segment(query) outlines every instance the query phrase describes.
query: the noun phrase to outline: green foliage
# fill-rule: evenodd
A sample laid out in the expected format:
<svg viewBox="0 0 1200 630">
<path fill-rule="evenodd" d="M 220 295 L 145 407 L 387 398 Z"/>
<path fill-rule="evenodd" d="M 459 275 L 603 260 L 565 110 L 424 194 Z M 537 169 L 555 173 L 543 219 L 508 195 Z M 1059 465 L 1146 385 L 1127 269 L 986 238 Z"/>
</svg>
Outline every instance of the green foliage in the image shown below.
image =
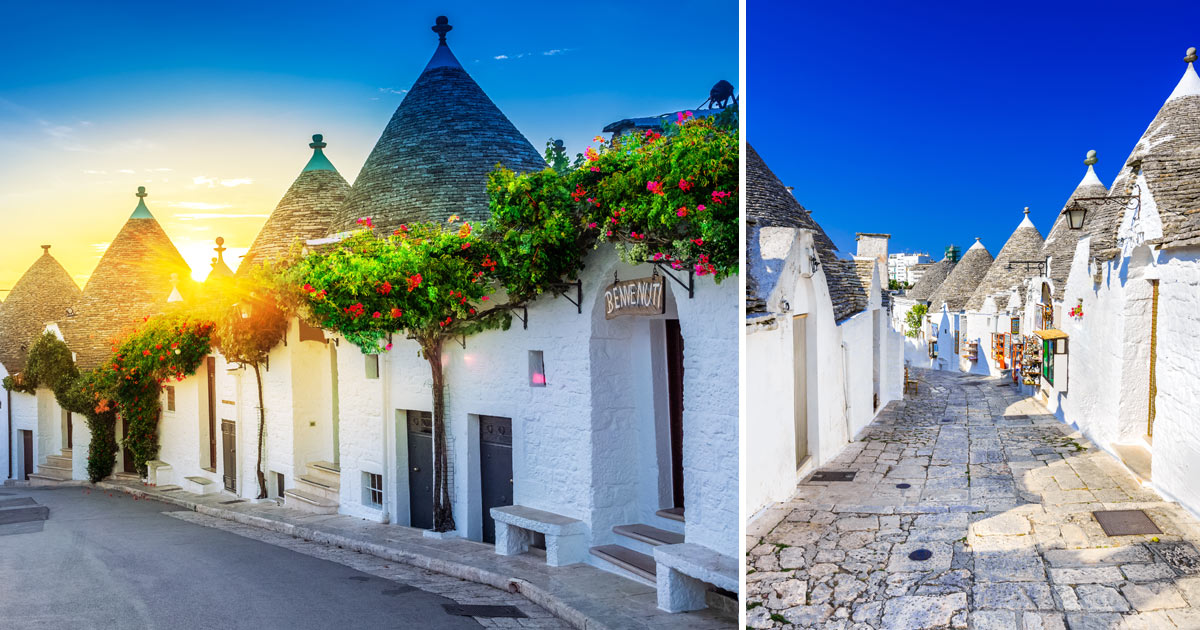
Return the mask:
<svg viewBox="0 0 1200 630">
<path fill-rule="evenodd" d="M 714 275 L 718 281 L 738 272 L 738 135 L 735 111 L 731 109 L 718 116 L 695 120 L 688 111 L 680 115 L 678 121 L 664 123 L 662 130 L 622 136 L 609 143 L 597 135 L 598 148 L 587 148 L 582 166 L 563 173 L 565 155 L 556 155 L 548 144 L 547 158 L 552 168 L 542 172 L 528 174 L 494 173 L 489 181 L 494 229 L 507 224 L 509 230 L 526 230 L 535 225 L 521 219 L 534 214 L 563 215 L 563 222 L 581 233 L 579 241 L 615 242 L 624 259 L 635 264 L 645 260 L 664 261 L 677 269 L 690 268 L 699 275 Z"/>
<path fill-rule="evenodd" d="M 889 279 L 888 284 L 888 289 L 896 291 L 897 290 L 904 290 L 913 288 L 911 284 L 894 279 Z"/>
<path fill-rule="evenodd" d="M 105 368 L 98 368 L 84 372 L 71 380 L 55 395 L 59 403 L 64 409 L 85 417 L 91 436 L 88 453 L 87 464 L 88 477 L 93 482 L 97 482 L 110 475 L 115 465 L 118 446 L 115 430 L 116 411 L 109 401 L 109 394 L 105 388 L 108 386 L 103 375 Z"/>
<path fill-rule="evenodd" d="M 162 384 L 169 379 L 180 381 L 195 372 L 210 350 L 213 322 L 179 311 L 148 318 L 141 326 L 118 343 L 109 363 L 98 368 L 93 378 L 97 400 L 96 413 L 103 413 L 112 408 L 119 413 L 128 429 L 123 445 L 130 451 L 139 474 L 146 475 L 146 463 L 158 455 L 157 426 L 160 413 L 160 396 Z"/>
<path fill-rule="evenodd" d="M 916 304 L 906 313 L 905 326 L 906 326 L 905 335 L 912 338 L 918 337 L 924 324 L 924 318 L 928 310 L 927 305 L 921 304 Z"/>
<path fill-rule="evenodd" d="M 370 229 L 360 230 L 331 248 L 308 255 L 283 272 L 279 285 L 292 288 L 311 321 L 341 334 L 366 353 L 378 353 L 391 347 L 385 340 L 391 333 L 402 332 L 420 341 L 475 332 L 482 329 L 507 326 L 511 320 L 505 307 L 484 308 L 495 288 L 497 278 L 494 243 L 483 240 L 470 224 L 450 221 L 445 224 L 423 223 L 403 226 L 390 235 L 378 236 Z"/>
<path fill-rule="evenodd" d="M 564 176 L 572 170 L 580 167 L 584 161 L 584 157 L 582 153 L 577 153 L 573 162 L 568 158 L 566 149 L 561 140 L 556 140 L 552 138 L 547 141 L 544 156 L 545 160 L 552 170 L 560 176 Z"/>
<path fill-rule="evenodd" d="M 4 378 L 4 387 L 9 390 L 32 394 L 40 387 L 46 387 L 56 392 L 77 376 L 78 372 L 75 366 L 71 351 L 64 342 L 51 332 L 46 331 L 34 344 L 28 354 L 25 368 L 21 373 Z"/>
</svg>

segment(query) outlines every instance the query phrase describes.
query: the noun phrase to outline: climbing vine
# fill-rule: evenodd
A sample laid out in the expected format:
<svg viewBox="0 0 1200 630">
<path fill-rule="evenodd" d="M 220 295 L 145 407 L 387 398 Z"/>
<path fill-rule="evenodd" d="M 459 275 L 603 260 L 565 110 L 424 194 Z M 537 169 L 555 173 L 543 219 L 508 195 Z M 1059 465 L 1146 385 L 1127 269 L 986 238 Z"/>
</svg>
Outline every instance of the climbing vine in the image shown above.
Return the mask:
<svg viewBox="0 0 1200 630">
<path fill-rule="evenodd" d="M 67 345 L 53 333 L 46 331 L 29 350 L 24 370 L 14 375 L 6 376 L 3 380 L 3 385 L 7 390 L 33 394 L 40 387 L 46 387 L 57 392 L 78 375 L 71 352 Z"/>
<path fill-rule="evenodd" d="M 65 410 L 81 415 L 85 418 L 91 436 L 88 448 L 87 463 L 88 478 L 93 482 L 97 482 L 110 475 L 115 465 L 118 446 L 115 432 L 116 410 L 110 401 L 103 375 L 103 368 L 85 371 L 69 381 L 56 394 L 57 401 Z"/>
</svg>

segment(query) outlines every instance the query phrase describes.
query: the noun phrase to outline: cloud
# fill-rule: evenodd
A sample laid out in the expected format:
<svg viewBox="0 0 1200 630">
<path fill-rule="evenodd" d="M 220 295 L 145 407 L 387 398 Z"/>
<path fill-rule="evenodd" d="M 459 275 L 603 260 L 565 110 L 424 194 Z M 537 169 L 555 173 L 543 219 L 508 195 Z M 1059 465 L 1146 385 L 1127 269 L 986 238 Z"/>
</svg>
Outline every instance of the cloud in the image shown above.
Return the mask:
<svg viewBox="0 0 1200 630">
<path fill-rule="evenodd" d="M 192 202 L 185 201 L 181 202 L 168 202 L 167 205 L 169 207 L 193 210 L 217 210 L 232 207 L 231 204 L 220 203 Z"/>
<path fill-rule="evenodd" d="M 540 53 L 545 56 L 552 56 L 566 52 L 566 49 L 552 49 Z"/>
<path fill-rule="evenodd" d="M 106 250 L 110 244 L 110 242 L 104 242 L 100 243 L 94 243 L 90 245 L 97 254 L 103 254 Z"/>
<path fill-rule="evenodd" d="M 380 93 L 399 95 L 405 95 L 410 90 L 404 89 L 398 90 L 394 88 L 386 87 L 377 88 Z"/>
<path fill-rule="evenodd" d="M 199 186 L 206 186 L 213 189 L 218 184 L 225 187 L 235 187 L 243 185 L 248 185 L 253 183 L 255 179 L 247 177 L 226 179 L 210 177 L 201 175 L 192 177 L 193 184 Z"/>
<path fill-rule="evenodd" d="M 493 58 L 496 60 L 505 60 L 510 58 L 506 55 L 498 55 Z"/>
<path fill-rule="evenodd" d="M 125 174 L 134 174 L 135 172 L 134 170 L 130 169 L 119 169 L 117 172 Z"/>
<path fill-rule="evenodd" d="M 171 172 L 172 170 L 171 168 L 161 167 L 159 168 L 143 169 L 147 172 Z"/>
<path fill-rule="evenodd" d="M 176 219 L 185 221 L 198 220 L 235 219 L 262 218 L 267 218 L 270 214 L 251 214 L 215 213 L 204 213 L 186 213 L 174 215 Z"/>
<path fill-rule="evenodd" d="M 98 170 L 86 169 L 82 171 L 84 174 L 99 175 L 107 174 L 107 171 L 103 170 Z"/>
</svg>

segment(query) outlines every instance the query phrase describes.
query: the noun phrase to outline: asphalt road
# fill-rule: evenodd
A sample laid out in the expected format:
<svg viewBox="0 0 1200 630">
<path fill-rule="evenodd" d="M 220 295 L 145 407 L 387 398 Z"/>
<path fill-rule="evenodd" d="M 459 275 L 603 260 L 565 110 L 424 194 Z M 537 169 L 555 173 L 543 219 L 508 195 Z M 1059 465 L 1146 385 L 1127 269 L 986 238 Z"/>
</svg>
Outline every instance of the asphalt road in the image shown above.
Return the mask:
<svg viewBox="0 0 1200 630">
<path fill-rule="evenodd" d="M 475 619 L 447 614 L 442 606 L 454 601 L 340 565 L 217 529 L 199 526 L 162 514 L 179 509 L 158 502 L 135 499 L 125 494 L 73 487 L 50 490 L 0 487 L 0 501 L 25 496 L 50 509 L 48 521 L 0 525 L 0 629 L 71 628 L 269 629 L 348 628 L 479 628 Z"/>
</svg>

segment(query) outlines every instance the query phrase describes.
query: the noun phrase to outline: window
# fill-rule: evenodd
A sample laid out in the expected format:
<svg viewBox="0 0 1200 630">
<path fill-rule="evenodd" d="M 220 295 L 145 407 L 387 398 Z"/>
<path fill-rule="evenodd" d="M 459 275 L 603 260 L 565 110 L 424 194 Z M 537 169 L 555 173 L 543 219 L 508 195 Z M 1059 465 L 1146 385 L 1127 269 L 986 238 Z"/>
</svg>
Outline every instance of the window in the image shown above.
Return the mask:
<svg viewBox="0 0 1200 630">
<path fill-rule="evenodd" d="M 543 351 L 537 350 L 531 350 L 529 353 L 529 375 L 531 387 L 546 387 L 546 376 L 544 364 Z"/>
<path fill-rule="evenodd" d="M 276 496 L 282 498 L 284 494 L 286 486 L 285 485 L 285 477 L 283 473 L 275 472 L 276 484 Z"/>
<path fill-rule="evenodd" d="M 378 508 L 382 507 L 383 487 L 382 475 L 367 472 L 363 472 L 363 500 L 364 504 L 372 507 Z"/>
<path fill-rule="evenodd" d="M 1043 340 L 1042 374 L 1049 385 L 1054 386 L 1054 340 Z"/>
<path fill-rule="evenodd" d="M 378 355 L 372 354 L 364 355 L 365 359 L 365 374 L 367 379 L 375 379 L 379 378 L 379 359 Z"/>
<path fill-rule="evenodd" d="M 167 411 L 175 411 L 176 407 L 175 388 L 174 386 L 166 386 L 166 407 Z"/>
</svg>

